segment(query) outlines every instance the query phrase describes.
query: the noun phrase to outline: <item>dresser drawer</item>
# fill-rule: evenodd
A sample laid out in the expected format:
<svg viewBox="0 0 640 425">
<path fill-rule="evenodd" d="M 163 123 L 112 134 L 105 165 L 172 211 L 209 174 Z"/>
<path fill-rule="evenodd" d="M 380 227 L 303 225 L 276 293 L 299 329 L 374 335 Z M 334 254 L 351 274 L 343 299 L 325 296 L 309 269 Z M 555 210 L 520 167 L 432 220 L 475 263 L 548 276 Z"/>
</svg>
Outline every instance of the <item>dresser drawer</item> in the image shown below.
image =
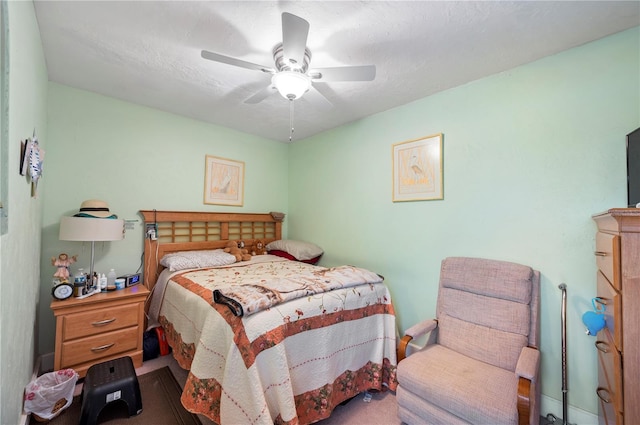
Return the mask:
<svg viewBox="0 0 640 425">
<path fill-rule="evenodd" d="M 612 404 L 609 400 L 610 395 L 608 394 L 607 389 L 602 387 L 598 387 L 597 390 L 599 406 L 598 412 L 599 420 L 599 425 L 616 425 L 624 423 L 622 422 L 616 422 L 616 413 L 614 408 Z"/>
<path fill-rule="evenodd" d="M 605 399 L 607 396 L 606 390 L 602 388 L 598 388 L 599 406 L 599 416 L 598 420 L 599 425 L 624 425 L 624 415 L 620 412 L 616 412 L 611 403 L 606 402 Z"/>
<path fill-rule="evenodd" d="M 597 274 L 597 302 L 603 304 L 606 308 L 604 315 L 605 317 L 606 327 L 613 337 L 613 341 L 619 351 L 623 351 L 622 323 L 622 298 L 619 292 L 615 290 L 601 272 L 600 270 Z"/>
<path fill-rule="evenodd" d="M 110 332 L 71 341 L 63 342 L 61 349 L 61 364 L 60 368 L 64 368 L 91 361 L 94 361 L 104 357 L 128 351 L 135 350 L 138 346 L 138 326 L 133 327 Z"/>
<path fill-rule="evenodd" d="M 598 268 L 618 291 L 622 290 L 621 286 L 620 269 L 620 236 L 599 232 L 596 235 L 596 263 Z"/>
<path fill-rule="evenodd" d="M 96 335 L 115 330 L 137 325 L 138 323 L 138 309 L 139 304 L 135 303 L 102 309 L 93 310 L 70 314 L 63 317 L 64 322 L 63 325 L 64 332 L 63 341 L 66 341 L 87 336 Z"/>
<path fill-rule="evenodd" d="M 612 412 L 618 413 L 623 411 L 623 392 L 621 354 L 615 347 L 608 331 L 606 329 L 598 333 L 595 344 L 598 354 L 598 368 L 598 396 L 601 402 L 608 410 L 613 409 Z"/>
</svg>

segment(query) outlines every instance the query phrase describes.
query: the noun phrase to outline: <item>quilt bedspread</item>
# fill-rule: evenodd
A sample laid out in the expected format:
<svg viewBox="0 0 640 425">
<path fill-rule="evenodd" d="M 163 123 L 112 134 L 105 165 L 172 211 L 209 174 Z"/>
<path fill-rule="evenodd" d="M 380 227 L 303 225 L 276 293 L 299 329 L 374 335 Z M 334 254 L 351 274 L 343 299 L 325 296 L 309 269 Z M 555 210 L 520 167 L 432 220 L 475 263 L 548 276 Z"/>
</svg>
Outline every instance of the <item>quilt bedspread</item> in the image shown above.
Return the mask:
<svg viewBox="0 0 640 425">
<path fill-rule="evenodd" d="M 383 282 L 364 284 L 301 297 L 244 317 L 237 317 L 227 306 L 213 302 L 212 295 L 216 282 L 215 269 L 175 273 L 167 284 L 158 319 L 163 326 L 175 358 L 183 368 L 190 370 L 181 400 L 189 411 L 205 415 L 218 424 L 309 424 L 327 417 L 338 404 L 366 390 L 396 388 L 396 333 L 394 312 L 388 288 Z M 317 266 L 288 261 L 280 266 L 315 270 Z M 226 268 L 225 274 L 234 273 L 235 268 Z"/>
<path fill-rule="evenodd" d="M 382 277 L 368 270 L 350 266 L 343 266 L 331 268 L 299 266 L 305 263 L 279 261 L 260 263 L 237 267 L 233 269 L 221 269 L 213 270 L 211 278 L 215 283 L 213 294 L 215 302 L 227 305 L 236 316 L 247 316 L 290 300 L 310 295 L 326 292 L 335 289 L 359 285 L 365 283 L 375 283 L 382 282 Z"/>
</svg>

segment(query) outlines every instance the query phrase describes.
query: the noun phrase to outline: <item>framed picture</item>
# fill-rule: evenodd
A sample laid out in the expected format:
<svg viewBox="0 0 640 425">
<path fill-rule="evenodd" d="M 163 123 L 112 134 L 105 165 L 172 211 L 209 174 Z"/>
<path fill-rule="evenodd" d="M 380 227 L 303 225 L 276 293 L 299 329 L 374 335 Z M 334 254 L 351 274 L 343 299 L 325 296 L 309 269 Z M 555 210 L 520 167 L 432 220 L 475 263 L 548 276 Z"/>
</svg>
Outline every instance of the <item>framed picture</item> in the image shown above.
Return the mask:
<svg viewBox="0 0 640 425">
<path fill-rule="evenodd" d="M 205 176 L 204 203 L 209 204 L 243 206 L 244 186 L 244 162 L 206 155 Z"/>
<path fill-rule="evenodd" d="M 437 134 L 426 137 L 397 143 L 392 145 L 393 202 L 443 199 L 443 173 L 442 150 L 442 134 Z"/>
</svg>

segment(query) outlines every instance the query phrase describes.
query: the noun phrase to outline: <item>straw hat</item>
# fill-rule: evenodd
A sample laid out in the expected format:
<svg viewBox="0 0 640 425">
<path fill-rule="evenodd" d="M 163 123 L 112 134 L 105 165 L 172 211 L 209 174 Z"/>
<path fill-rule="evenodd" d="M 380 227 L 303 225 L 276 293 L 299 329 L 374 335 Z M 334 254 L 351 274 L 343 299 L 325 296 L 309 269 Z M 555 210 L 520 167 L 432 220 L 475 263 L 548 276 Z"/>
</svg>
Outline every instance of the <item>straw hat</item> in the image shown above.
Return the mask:
<svg viewBox="0 0 640 425">
<path fill-rule="evenodd" d="M 116 219 L 118 215 L 110 213 L 108 205 L 105 201 L 93 199 L 83 201 L 80 208 L 78 213 L 73 216 L 78 217 L 106 218 Z"/>
</svg>

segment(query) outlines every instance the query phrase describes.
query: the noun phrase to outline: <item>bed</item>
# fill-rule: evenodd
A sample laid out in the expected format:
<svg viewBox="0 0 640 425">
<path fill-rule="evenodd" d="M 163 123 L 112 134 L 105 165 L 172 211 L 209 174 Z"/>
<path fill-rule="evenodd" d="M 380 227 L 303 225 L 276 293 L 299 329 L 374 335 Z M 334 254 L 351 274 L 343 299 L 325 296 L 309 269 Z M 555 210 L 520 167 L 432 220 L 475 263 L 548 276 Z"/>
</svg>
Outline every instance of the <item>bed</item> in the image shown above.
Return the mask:
<svg viewBox="0 0 640 425">
<path fill-rule="evenodd" d="M 204 415 L 218 424 L 309 424 L 328 417 L 337 405 L 367 390 L 396 390 L 396 328 L 394 311 L 389 292 L 381 277 L 370 271 L 349 266 L 327 268 L 270 255 L 259 255 L 233 264 L 187 263 L 186 268 L 172 271 L 160 263 L 173 255 L 189 257 L 203 250 L 220 250 L 230 241 L 241 241 L 248 247 L 258 240 L 265 244 L 281 240 L 284 214 L 219 213 L 143 210 L 145 234 L 152 228 L 155 238 L 144 237 L 144 283 L 152 292 L 148 306 L 148 320 L 162 326 L 173 355 L 182 368 L 189 370 L 181 398 L 182 404 L 191 412 Z M 227 303 L 239 291 L 253 286 L 259 287 L 259 303 L 242 299 Z M 289 297 L 291 286 L 298 288 L 302 279 L 306 291 L 303 296 Z M 307 284 L 310 279 L 326 282 L 326 291 L 309 291 L 315 285 Z M 334 275 L 339 276 L 338 284 L 333 284 Z M 234 292 L 228 288 L 242 288 Z"/>
</svg>

